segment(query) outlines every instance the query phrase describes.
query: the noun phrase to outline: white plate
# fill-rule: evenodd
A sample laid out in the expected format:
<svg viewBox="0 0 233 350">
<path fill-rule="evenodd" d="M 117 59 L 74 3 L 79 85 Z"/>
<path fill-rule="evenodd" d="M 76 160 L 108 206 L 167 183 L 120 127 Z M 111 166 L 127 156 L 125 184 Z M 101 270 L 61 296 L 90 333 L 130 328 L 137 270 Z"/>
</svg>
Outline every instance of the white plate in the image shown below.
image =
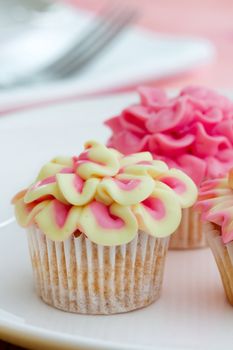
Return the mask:
<svg viewBox="0 0 233 350">
<path fill-rule="evenodd" d="M 156 303 L 142 310 L 113 316 L 90 316 L 70 314 L 57 310 L 46 305 L 36 296 L 33 287 L 31 270 L 25 234 L 15 223 L 0 231 L 0 337 L 5 340 L 36 349 L 62 349 L 137 350 L 175 350 L 191 349 L 200 350 L 219 350 L 232 348 L 232 335 L 233 309 L 226 301 L 216 266 L 211 253 L 208 249 L 186 252 L 169 252 L 166 268 L 162 296 Z M 0 211 L 2 220 L 12 215 L 12 209 L 9 204 L 10 198 L 15 192 L 29 183 L 34 177 L 39 167 L 56 154 L 73 154 L 79 152 L 84 139 L 95 138 L 105 142 L 108 132 L 101 124 L 103 119 L 118 112 L 121 108 L 137 98 L 133 95 L 123 95 L 102 99 L 78 102 L 48 107 L 0 118 L 0 157 L 1 161 L 0 182 Z"/>
</svg>

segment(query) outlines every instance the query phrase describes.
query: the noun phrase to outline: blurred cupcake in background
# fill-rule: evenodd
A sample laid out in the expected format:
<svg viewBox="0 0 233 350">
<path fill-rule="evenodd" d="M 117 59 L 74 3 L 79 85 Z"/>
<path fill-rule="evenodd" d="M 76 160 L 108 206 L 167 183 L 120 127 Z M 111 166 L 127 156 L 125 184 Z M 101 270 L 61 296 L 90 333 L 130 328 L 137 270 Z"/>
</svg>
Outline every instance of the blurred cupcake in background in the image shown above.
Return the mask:
<svg viewBox="0 0 233 350">
<path fill-rule="evenodd" d="M 164 91 L 154 88 L 144 87 L 139 89 L 140 102 L 124 109 L 119 115 L 109 119 L 104 123 L 112 130 L 112 135 L 108 141 L 108 145 L 115 148 L 126 155 L 131 153 L 147 151 L 151 152 L 153 158 L 165 161 L 169 166 L 180 169 L 188 174 L 199 188 L 203 180 L 215 178 L 225 174 L 233 165 L 233 105 L 230 100 L 214 91 L 201 87 L 185 87 L 177 96 L 169 98 Z M 176 249 L 197 248 L 206 246 L 206 239 L 203 232 L 199 213 L 193 208 L 184 209 L 181 223 L 175 234 L 171 237 L 170 248 Z"/>
<path fill-rule="evenodd" d="M 159 298 L 169 237 L 179 226 L 182 215 L 182 209 L 191 206 L 196 201 L 197 189 L 193 181 L 180 170 L 171 169 L 162 161 L 153 159 L 149 151 L 126 156 L 95 141 L 90 141 L 85 144 L 85 149 L 79 156 L 55 158 L 41 169 L 37 178 L 29 188 L 15 196 L 13 200 L 17 220 L 20 225 L 26 228 L 35 280 L 37 293 L 46 303 L 63 310 L 77 313 L 92 314 L 109 314 L 129 311 L 146 306 Z"/>
<path fill-rule="evenodd" d="M 233 170 L 231 170 L 227 176 L 223 178 L 213 180 L 209 180 L 203 183 L 200 189 L 199 199 L 197 205 L 198 210 L 200 210 L 203 221 L 205 222 L 204 227 L 204 234 L 205 234 L 216 261 L 227 297 L 230 303 L 233 305 Z"/>
</svg>

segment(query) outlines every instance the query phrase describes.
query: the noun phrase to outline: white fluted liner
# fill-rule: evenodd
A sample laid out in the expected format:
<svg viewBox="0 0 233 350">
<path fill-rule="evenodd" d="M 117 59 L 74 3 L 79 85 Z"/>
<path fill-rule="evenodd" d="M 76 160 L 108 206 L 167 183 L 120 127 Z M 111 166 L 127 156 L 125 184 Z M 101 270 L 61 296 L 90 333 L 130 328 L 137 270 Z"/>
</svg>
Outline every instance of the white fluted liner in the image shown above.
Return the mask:
<svg viewBox="0 0 233 350">
<path fill-rule="evenodd" d="M 178 228 L 174 234 L 172 234 L 169 243 L 169 249 L 190 249 L 206 247 L 207 243 L 203 228 L 203 223 L 201 219 L 200 214 L 194 207 L 190 207 L 192 208 L 183 209 L 182 214 L 182 219 L 180 224 Z"/>
<path fill-rule="evenodd" d="M 40 230 L 33 226 L 28 229 L 28 239 L 37 292 L 40 297 L 47 303 L 65 311 L 89 314 L 109 314 L 129 311 L 146 306 L 154 301 L 159 297 L 163 276 L 163 272 L 168 243 L 168 238 L 158 239 L 139 231 L 135 239 L 127 244 L 115 247 L 106 247 L 93 243 L 82 234 L 78 238 L 71 237 L 63 242 L 54 242 L 47 238 Z"/>
<path fill-rule="evenodd" d="M 219 270 L 227 298 L 233 306 L 233 242 L 227 243 L 229 244 L 224 244 L 221 238 L 220 233 L 220 226 L 215 225 L 211 223 L 204 223 L 204 229 L 207 239 L 209 245 L 212 251 Z"/>
</svg>

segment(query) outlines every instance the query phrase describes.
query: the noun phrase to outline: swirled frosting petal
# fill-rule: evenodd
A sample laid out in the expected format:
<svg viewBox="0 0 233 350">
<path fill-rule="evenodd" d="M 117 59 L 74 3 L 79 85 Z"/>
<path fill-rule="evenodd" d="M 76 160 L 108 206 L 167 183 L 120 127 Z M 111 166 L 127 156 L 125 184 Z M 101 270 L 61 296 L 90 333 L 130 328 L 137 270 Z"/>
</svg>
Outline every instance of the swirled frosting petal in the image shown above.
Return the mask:
<svg viewBox="0 0 233 350">
<path fill-rule="evenodd" d="M 198 202 L 196 206 L 201 211 L 203 220 L 212 222 L 221 227 L 221 236 L 224 244 L 233 241 L 233 176 L 233 170 L 231 170 L 227 177 L 219 179 L 209 180 L 203 183 L 200 189 L 199 198 Z"/>
<path fill-rule="evenodd" d="M 154 236 L 160 237 L 161 232 L 161 236 L 170 234 L 176 230 L 180 223 L 181 217 L 181 209 L 176 195 L 169 193 L 171 192 L 160 188 L 155 188 L 152 194 L 146 200 L 141 203 L 134 206 L 133 210 L 138 220 L 140 229 L 144 230 Z"/>
<path fill-rule="evenodd" d="M 26 227 L 32 224 L 33 221 L 36 215 L 47 206 L 50 202 L 49 200 L 46 200 L 37 204 L 26 204 L 22 198 L 15 203 L 15 208 L 16 218 L 18 222 L 22 227 Z"/>
<path fill-rule="evenodd" d="M 90 202 L 94 197 L 100 180 L 96 178 L 90 178 L 85 181 L 76 174 L 57 174 L 57 179 L 58 185 L 63 195 L 67 201 L 69 203 L 77 206 L 81 206 L 86 204 Z"/>
<path fill-rule="evenodd" d="M 51 161 L 43 166 L 38 175 L 37 180 L 38 181 L 40 181 L 52 176 L 56 175 L 56 174 L 61 172 L 65 173 L 69 173 L 72 172 L 73 163 L 72 158 L 64 157 L 56 157 Z"/>
<path fill-rule="evenodd" d="M 136 164 L 140 164 L 141 162 L 146 163 L 144 162 L 149 162 L 153 161 L 153 157 L 152 157 L 151 153 L 147 152 L 139 152 L 141 153 L 132 154 L 128 156 L 126 156 L 120 159 L 120 164 L 121 168 L 125 168 L 124 167 Z"/>
<path fill-rule="evenodd" d="M 80 207 L 72 206 L 68 206 L 56 200 L 53 200 L 40 211 L 35 217 L 35 221 L 39 228 L 52 240 L 63 241 L 78 229 L 79 218 L 82 211 Z"/>
<path fill-rule="evenodd" d="M 53 197 L 61 201 L 62 202 L 67 203 L 57 184 L 55 176 L 49 176 L 49 177 L 37 182 L 30 187 L 29 188 L 25 195 L 24 200 L 25 203 L 30 203 L 34 201 L 44 197 L 44 199 Z"/>
<path fill-rule="evenodd" d="M 165 176 L 158 177 L 160 181 L 164 183 L 172 189 L 175 193 L 179 200 L 179 201 L 183 208 L 189 207 L 193 203 L 193 199 L 194 193 L 196 198 L 197 198 L 198 192 L 196 187 L 193 182 L 186 174 L 181 171 L 177 169 L 170 169 Z"/>
<path fill-rule="evenodd" d="M 126 206 L 135 204 L 140 202 L 147 198 L 152 192 L 154 187 L 154 183 L 153 179 L 147 176 L 139 176 L 128 174 L 119 174 L 113 178 L 107 177 L 102 180 L 99 186 L 99 190 L 100 189 L 117 203 L 122 205 L 126 205 Z"/>
<path fill-rule="evenodd" d="M 119 169 L 119 161 L 114 150 L 108 149 L 103 145 L 97 143 L 92 141 L 85 144 L 86 149 L 78 158 L 75 164 L 76 169 L 76 173 L 82 178 L 86 180 L 90 178 L 96 176 L 94 177 L 112 176 L 116 175 Z"/>
<path fill-rule="evenodd" d="M 160 161 L 156 161 L 152 160 L 153 161 L 143 161 L 130 165 L 124 167 L 124 172 L 126 173 L 138 175 L 144 175 L 144 176 L 148 175 L 152 177 L 154 179 L 158 178 L 158 176 L 167 172 L 168 171 L 168 167 L 164 162 Z"/>
<path fill-rule="evenodd" d="M 80 224 L 82 230 L 90 240 L 98 244 L 107 245 L 107 246 L 124 244 L 127 243 L 133 239 L 137 233 L 138 227 L 137 220 L 130 207 L 122 206 L 116 203 L 114 203 L 108 207 L 101 203 L 95 201 L 85 207 L 84 206 L 80 219 Z"/>
</svg>

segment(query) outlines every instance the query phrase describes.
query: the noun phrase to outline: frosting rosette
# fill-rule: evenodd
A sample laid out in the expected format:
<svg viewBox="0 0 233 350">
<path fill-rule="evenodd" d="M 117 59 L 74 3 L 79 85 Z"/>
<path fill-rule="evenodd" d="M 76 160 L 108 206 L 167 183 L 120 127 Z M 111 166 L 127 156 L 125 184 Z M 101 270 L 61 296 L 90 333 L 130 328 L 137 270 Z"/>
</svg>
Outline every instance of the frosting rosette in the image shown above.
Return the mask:
<svg viewBox="0 0 233 350">
<path fill-rule="evenodd" d="M 221 230 L 221 235 L 223 243 L 226 244 L 233 241 L 233 169 L 231 169 L 226 177 L 222 178 L 209 180 L 204 182 L 203 183 L 200 189 L 199 197 L 196 206 L 202 213 L 202 218 L 204 221 L 208 221 L 220 226 Z"/>
<path fill-rule="evenodd" d="M 149 152 L 143 152 L 126 156 L 95 141 L 90 141 L 85 144 L 85 149 L 79 156 L 69 157 L 56 157 L 42 167 L 36 180 L 29 188 L 17 194 L 13 199 L 17 221 L 21 226 L 26 227 L 34 224 L 52 240 L 57 241 L 63 241 L 71 235 L 78 235 L 83 232 L 92 242 L 108 246 L 118 245 L 130 242 L 140 229 L 153 236 L 158 237 L 168 236 L 176 230 L 181 220 L 181 209 L 193 205 L 197 196 L 197 190 L 193 181 L 184 173 L 177 169 L 170 169 L 163 161 L 155 160 Z"/>
<path fill-rule="evenodd" d="M 215 92 L 211 90 L 201 87 L 186 87 L 175 97 L 169 98 L 164 91 L 154 88 L 148 88 L 144 87 L 139 89 L 140 102 L 125 109 L 118 116 L 108 119 L 105 123 L 112 131 L 112 135 L 108 142 L 108 146 L 113 147 L 125 154 L 148 151 L 151 153 L 154 159 L 160 159 L 166 162 L 171 167 L 179 168 L 187 173 L 195 182 L 199 186 L 202 181 L 207 178 L 215 178 L 224 175 L 233 165 L 233 105 L 231 101 Z"/>
</svg>

